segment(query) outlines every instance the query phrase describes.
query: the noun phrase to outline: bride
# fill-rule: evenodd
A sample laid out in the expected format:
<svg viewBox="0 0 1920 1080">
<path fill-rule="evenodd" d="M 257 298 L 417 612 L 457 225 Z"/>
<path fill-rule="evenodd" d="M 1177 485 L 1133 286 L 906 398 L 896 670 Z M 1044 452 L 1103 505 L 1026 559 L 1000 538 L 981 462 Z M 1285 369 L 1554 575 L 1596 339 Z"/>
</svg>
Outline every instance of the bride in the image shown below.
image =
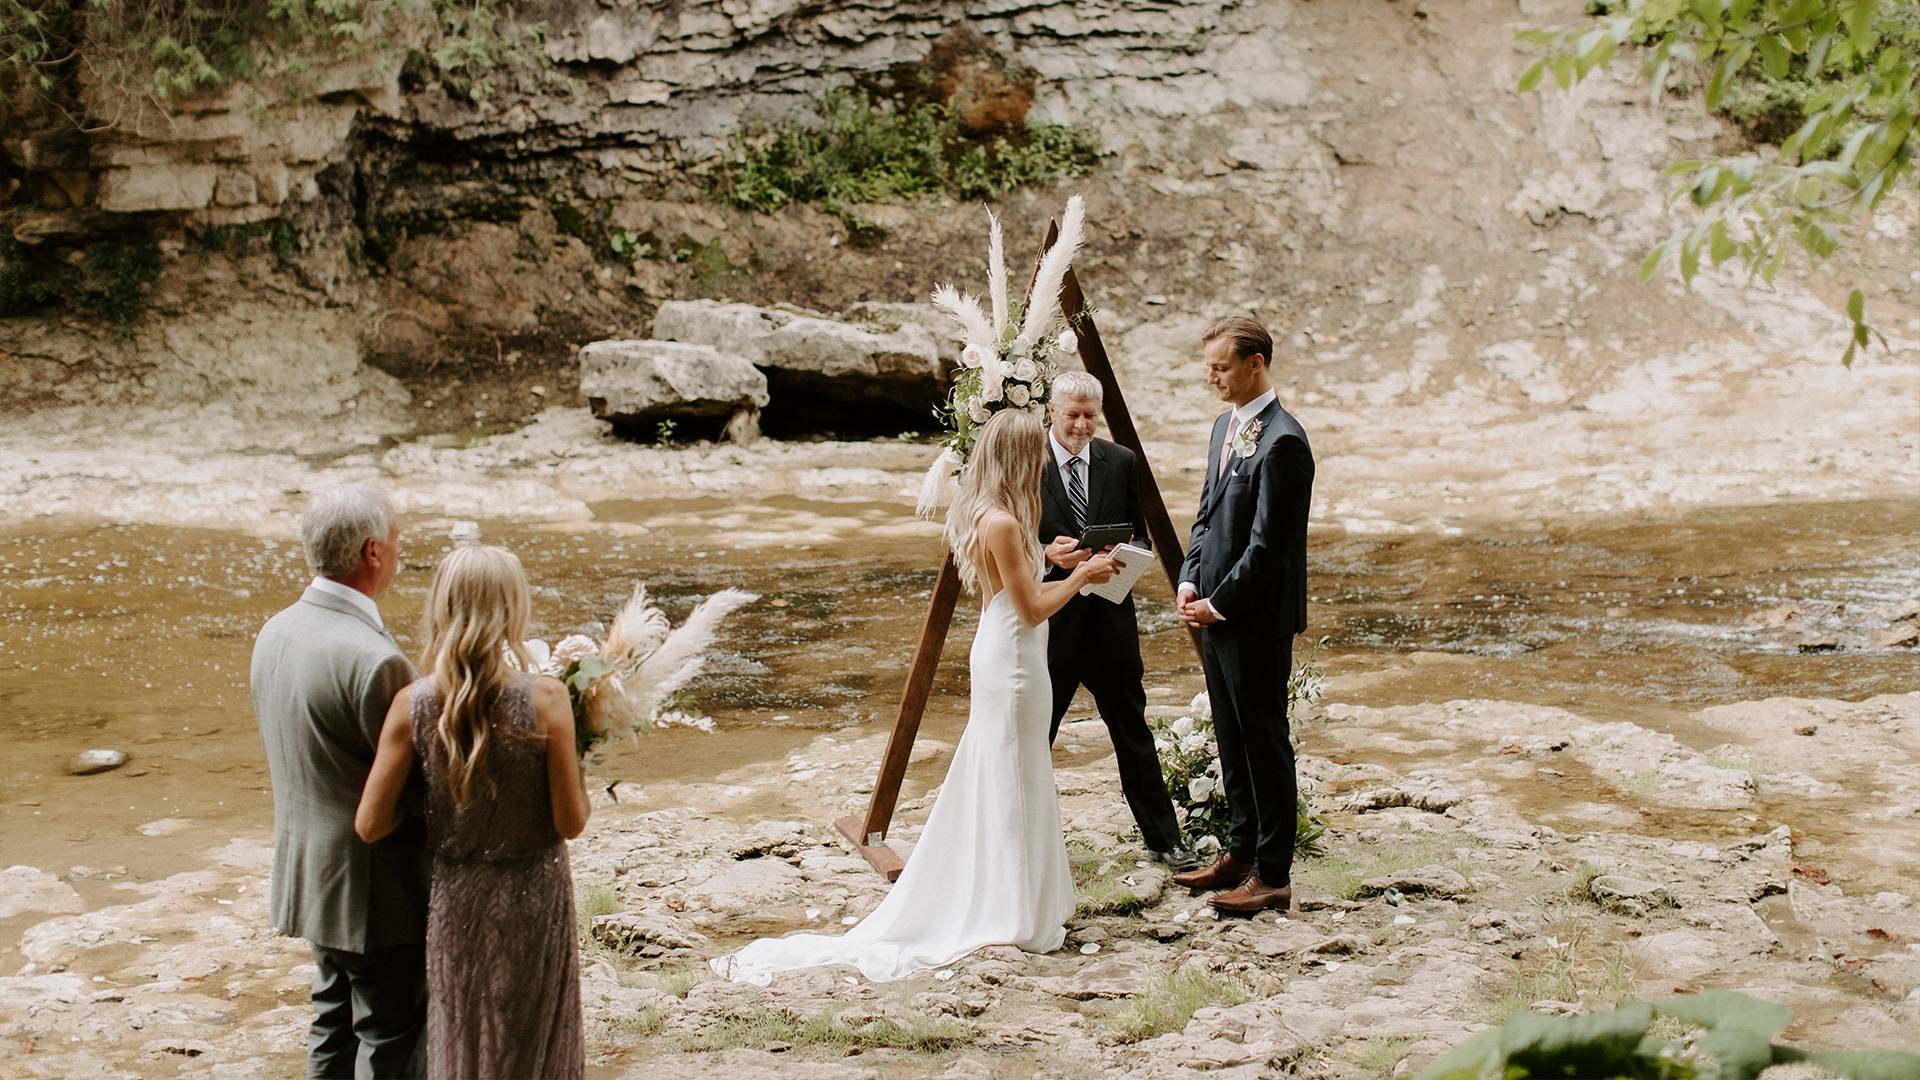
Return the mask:
<svg viewBox="0 0 1920 1080">
<path fill-rule="evenodd" d="M 985 424 L 946 521 L 946 537 L 966 586 L 986 596 L 970 655 L 971 715 L 924 830 L 899 880 L 878 908 L 842 937 L 805 933 L 754 941 L 736 954 L 709 961 L 717 973 L 737 981 L 766 985 L 778 972 L 826 964 L 850 964 L 875 982 L 947 964 L 988 945 L 1010 945 L 1041 954 L 1060 948 L 1075 901 L 1047 742 L 1052 692 L 1046 664 L 1047 620 L 1085 585 L 1109 580 L 1117 569 L 1105 554 L 1086 560 L 1067 579 L 1041 584 L 1043 566 L 1036 540 L 1042 476 L 1047 453 L 1044 428 L 1035 414 L 1009 407 Z"/>
</svg>

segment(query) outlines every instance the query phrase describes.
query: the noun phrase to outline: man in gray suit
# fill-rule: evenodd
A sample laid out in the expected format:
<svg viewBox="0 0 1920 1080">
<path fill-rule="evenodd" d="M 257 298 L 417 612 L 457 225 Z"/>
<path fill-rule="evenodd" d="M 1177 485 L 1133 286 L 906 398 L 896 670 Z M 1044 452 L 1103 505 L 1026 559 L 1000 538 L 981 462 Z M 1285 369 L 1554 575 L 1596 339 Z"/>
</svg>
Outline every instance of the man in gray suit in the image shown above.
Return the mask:
<svg viewBox="0 0 1920 1080">
<path fill-rule="evenodd" d="M 362 843 L 352 826 L 387 711 L 396 693 L 414 678 L 414 670 L 384 626 L 375 600 L 390 588 L 399 566 L 398 534 L 391 501 L 378 489 L 350 485 L 317 492 L 299 524 L 305 556 L 316 576 L 298 601 L 269 620 L 256 641 L 251 668 L 252 697 L 270 768 L 275 810 L 275 852 L 270 903 L 275 931 L 310 942 L 317 967 L 312 998 L 317 1014 L 310 1028 L 308 1076 L 349 1078 L 416 1076 L 424 1074 L 426 880 L 422 824 L 417 816 L 377 844 Z"/>
</svg>

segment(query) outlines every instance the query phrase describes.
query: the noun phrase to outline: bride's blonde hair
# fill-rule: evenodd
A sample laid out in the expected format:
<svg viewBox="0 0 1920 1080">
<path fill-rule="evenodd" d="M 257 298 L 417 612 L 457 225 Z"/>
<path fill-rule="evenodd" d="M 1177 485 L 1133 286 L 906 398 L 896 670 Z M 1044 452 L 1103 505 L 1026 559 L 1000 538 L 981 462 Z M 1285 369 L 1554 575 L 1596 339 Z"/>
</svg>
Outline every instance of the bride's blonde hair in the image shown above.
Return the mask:
<svg viewBox="0 0 1920 1080">
<path fill-rule="evenodd" d="M 530 616 L 530 591 L 521 563 L 511 552 L 499 547 L 479 546 L 454 549 L 437 567 L 422 620 L 425 649 L 421 665 L 443 696 L 434 736 L 445 752 L 447 778 L 455 807 L 463 807 L 476 792 L 476 777 L 485 778 L 482 767 L 490 751 L 492 710 L 506 684 L 520 672 L 535 668 L 524 648 Z"/>
<path fill-rule="evenodd" d="M 979 555 L 976 551 L 980 518 L 990 509 L 1000 509 L 1012 515 L 1030 541 L 1037 535 L 1040 513 L 1040 489 L 1047 452 L 1045 428 L 1037 415 L 1022 409 L 1004 408 L 991 417 L 981 430 L 971 456 L 961 476 L 957 493 L 946 518 L 945 536 L 960 573 L 962 584 L 971 591 L 979 591 Z M 1038 568 L 1036 540 L 1023 547 L 1030 571 Z M 1002 567 L 1002 577 L 1011 569 Z"/>
</svg>

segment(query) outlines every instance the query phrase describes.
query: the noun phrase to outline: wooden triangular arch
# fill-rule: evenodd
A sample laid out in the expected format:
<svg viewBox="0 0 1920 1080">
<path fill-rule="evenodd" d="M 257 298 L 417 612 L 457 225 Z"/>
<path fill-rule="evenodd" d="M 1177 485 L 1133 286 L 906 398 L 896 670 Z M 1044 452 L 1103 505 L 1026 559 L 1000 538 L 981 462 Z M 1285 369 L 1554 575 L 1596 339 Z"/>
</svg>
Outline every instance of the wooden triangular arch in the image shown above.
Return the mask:
<svg viewBox="0 0 1920 1080">
<path fill-rule="evenodd" d="M 921 722 L 960 591 L 959 573 L 950 551 L 946 551 L 934 586 L 893 728 L 864 816 L 848 815 L 834 825 L 889 882 L 896 880 L 905 866 L 898 853 L 883 843 L 898 800 L 900 787 Z M 1171 588 L 1176 588 L 1184 554 L 1133 421 L 1074 271 L 1069 269 L 1062 282 L 1059 297 L 1062 313 L 1075 332 L 1082 364 L 1103 386 L 1103 412 L 1113 440 L 1134 452 L 1148 531 Z M 1051 222 L 1041 251 L 1050 249 L 1058 237 L 1058 224 Z M 1197 633 L 1191 634 L 1196 651 L 1200 648 Z"/>
</svg>

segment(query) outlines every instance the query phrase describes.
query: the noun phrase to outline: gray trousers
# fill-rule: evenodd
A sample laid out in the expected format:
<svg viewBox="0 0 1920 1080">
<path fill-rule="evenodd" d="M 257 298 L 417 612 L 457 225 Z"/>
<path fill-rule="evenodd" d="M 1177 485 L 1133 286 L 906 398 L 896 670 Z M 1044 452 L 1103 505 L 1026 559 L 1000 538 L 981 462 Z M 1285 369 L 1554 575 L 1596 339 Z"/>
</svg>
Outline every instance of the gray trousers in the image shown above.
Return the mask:
<svg viewBox="0 0 1920 1080">
<path fill-rule="evenodd" d="M 424 943 L 392 946 L 363 954 L 312 945 L 317 967 L 312 995 L 316 1014 L 309 1032 L 308 1077 L 330 1080 L 381 1080 L 422 1077 L 426 1074 L 424 1027 L 426 1008 Z"/>
</svg>

